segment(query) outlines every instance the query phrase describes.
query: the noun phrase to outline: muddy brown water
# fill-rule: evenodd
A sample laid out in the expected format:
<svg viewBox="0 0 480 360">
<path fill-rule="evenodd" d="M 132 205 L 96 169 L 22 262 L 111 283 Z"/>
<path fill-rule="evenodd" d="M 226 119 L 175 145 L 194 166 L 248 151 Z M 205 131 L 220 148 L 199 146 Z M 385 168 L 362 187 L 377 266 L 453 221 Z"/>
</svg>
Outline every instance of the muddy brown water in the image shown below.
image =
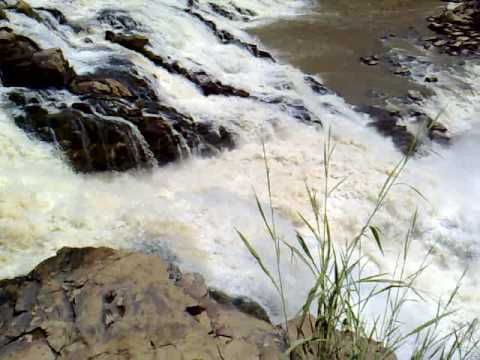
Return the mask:
<svg viewBox="0 0 480 360">
<path fill-rule="evenodd" d="M 393 74 L 386 53 L 393 48 L 400 48 L 414 55 L 419 52 L 414 46 L 414 39 L 431 34 L 427 27 L 426 17 L 440 12 L 445 3 L 437 0 L 319 0 L 306 15 L 285 19 L 250 31 L 260 38 L 263 43 L 277 51 L 279 57 L 308 73 L 320 75 L 326 86 L 335 91 L 350 103 L 356 105 L 372 105 L 383 103 L 383 99 L 405 95 L 410 90 L 422 90 L 421 86 L 406 77 Z M 359 58 L 375 54 L 379 56 L 379 65 L 369 66 L 362 63 Z"/>
</svg>

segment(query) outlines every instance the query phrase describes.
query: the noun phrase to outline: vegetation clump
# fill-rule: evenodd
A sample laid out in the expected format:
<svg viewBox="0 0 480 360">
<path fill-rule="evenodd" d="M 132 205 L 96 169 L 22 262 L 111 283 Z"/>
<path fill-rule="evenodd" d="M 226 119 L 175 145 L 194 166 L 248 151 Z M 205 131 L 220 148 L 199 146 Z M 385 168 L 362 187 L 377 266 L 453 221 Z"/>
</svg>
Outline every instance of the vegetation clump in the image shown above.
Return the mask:
<svg viewBox="0 0 480 360">
<path fill-rule="evenodd" d="M 395 353 L 406 345 L 412 346 L 411 360 L 430 359 L 470 359 L 477 346 L 477 319 L 445 332 L 440 326 L 454 313 L 453 302 L 459 290 L 461 279 L 449 298 L 443 301 L 438 299 L 436 314 L 407 333 L 402 329 L 400 316 L 406 304 L 413 301 L 422 302 L 426 301 L 416 286 L 417 279 L 427 268 L 427 254 L 423 265 L 413 273 L 407 272 L 407 267 L 410 247 L 417 220 L 417 211 L 413 215 L 399 254 L 393 274 L 379 273 L 367 273 L 366 269 L 370 262 L 361 244 L 366 240 L 375 241 L 379 251 L 383 254 L 382 230 L 374 225 L 374 218 L 383 206 L 388 195 L 409 161 L 416 144 L 412 144 L 411 150 L 390 172 L 380 190 L 373 210 L 357 235 L 344 246 L 339 246 L 329 222 L 329 198 L 346 180 L 331 184 L 330 166 L 335 148 L 330 131 L 324 145 L 324 181 L 323 196 L 307 185 L 306 191 L 312 212 L 313 221 L 308 220 L 306 215 L 298 214 L 308 231 L 308 235 L 297 232 L 295 244 L 286 240 L 277 232 L 272 195 L 271 177 L 265 147 L 264 152 L 269 202 L 268 211 L 264 208 L 256 195 L 257 207 L 275 251 L 276 265 L 274 270 L 269 269 L 245 235 L 237 230 L 239 236 L 264 273 L 273 284 L 281 299 L 284 325 L 290 346 L 284 355 L 284 359 L 298 359 L 341 360 L 345 359 L 368 360 L 396 360 Z M 284 270 L 280 264 L 285 249 L 302 262 L 315 278 L 296 319 L 289 321 L 287 314 L 287 300 Z M 383 311 L 376 305 L 379 314 L 375 319 L 368 315 L 366 310 L 374 302 L 383 304 Z M 315 246 L 309 246 L 309 239 L 314 239 Z M 411 188 L 422 196 L 416 189 Z"/>
</svg>

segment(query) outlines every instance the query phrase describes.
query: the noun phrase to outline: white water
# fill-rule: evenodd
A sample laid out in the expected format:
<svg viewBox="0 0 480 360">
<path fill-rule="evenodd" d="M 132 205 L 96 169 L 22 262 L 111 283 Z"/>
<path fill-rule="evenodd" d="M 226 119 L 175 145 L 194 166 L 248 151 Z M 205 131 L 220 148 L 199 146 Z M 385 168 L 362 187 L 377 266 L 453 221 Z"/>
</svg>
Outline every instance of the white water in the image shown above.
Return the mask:
<svg viewBox="0 0 480 360">
<path fill-rule="evenodd" d="M 68 1 L 34 0 L 31 5 L 59 8 L 72 20 L 89 27 L 94 44 L 83 43 L 84 33 L 75 34 L 66 26 L 54 32 L 21 15 L 11 16 L 18 32 L 32 37 L 44 47 L 60 47 L 79 73 L 89 71 L 105 62 L 114 53 L 129 57 L 144 75 L 157 77 L 158 93 L 163 100 L 198 119 L 207 119 L 223 125 L 239 135 L 239 148 L 210 159 L 196 158 L 146 173 L 83 175 L 73 173 L 55 150 L 49 145 L 30 139 L 14 125 L 8 103 L 0 105 L 0 277 L 9 277 L 24 273 L 63 246 L 109 246 L 150 251 L 173 257 L 185 268 L 200 271 L 211 284 L 232 293 L 250 296 L 266 306 L 274 317 L 278 316 L 278 304 L 273 289 L 236 236 L 234 229 L 239 228 L 251 239 L 270 267 L 274 264 L 273 251 L 255 207 L 253 188 L 265 202 L 266 194 L 261 139 L 265 139 L 272 175 L 275 207 L 280 215 L 279 229 L 292 241 L 295 227 L 301 226 L 296 211 L 307 213 L 309 208 L 304 185 L 305 180 L 320 191 L 323 185 L 323 129 L 305 125 L 274 106 L 247 99 L 204 96 L 186 80 L 156 67 L 140 56 L 103 40 L 105 29 L 94 20 L 98 11 L 107 8 L 124 9 L 145 26 L 156 52 L 174 59 L 191 68 L 202 68 L 223 82 L 246 90 L 261 97 L 285 97 L 292 100 L 302 100 L 324 123 L 333 127 L 337 146 L 332 167 L 333 178 L 349 178 L 330 200 L 332 231 L 339 244 L 356 235 L 372 209 L 379 190 L 388 172 L 401 157 L 390 142 L 364 126 L 369 120 L 354 111 L 336 95 L 315 95 L 304 82 L 302 73 L 286 64 L 275 64 L 254 58 L 246 51 L 233 45 L 221 45 L 203 24 L 182 11 L 186 2 L 175 0 L 137 1 L 86 0 Z M 374 221 L 383 231 L 386 255 L 382 257 L 373 241 L 365 244 L 365 249 L 381 271 L 391 271 L 414 209 L 419 208 L 419 220 L 410 261 L 410 270 L 416 270 L 429 247 L 436 249 L 430 267 L 417 285 L 435 298 L 448 296 L 466 266 L 470 268 L 457 303 L 462 309 L 458 320 L 480 315 L 480 295 L 477 277 L 480 249 L 480 132 L 476 129 L 480 121 L 479 85 L 480 65 L 469 65 L 463 79 L 445 75 L 433 89 L 437 95 L 426 104 L 426 110 L 433 117 L 446 107 L 441 119 L 453 133 L 453 144 L 449 149 L 426 143 L 432 154 L 412 161 L 402 177 L 402 182 L 415 186 L 429 199 L 428 204 L 407 187 L 395 187 L 382 211 Z M 290 314 L 295 312 L 312 281 L 304 268 L 285 259 L 285 267 L 290 270 L 287 280 Z M 254 9 L 259 15 L 259 21 L 300 11 L 299 4 L 284 0 L 236 0 L 237 5 Z M 222 28 L 252 42 L 240 25 L 205 12 Z M 404 317 L 408 327 L 429 316 L 427 310 L 415 306 Z M 474 90 L 457 92 L 457 84 L 467 82 Z"/>
</svg>

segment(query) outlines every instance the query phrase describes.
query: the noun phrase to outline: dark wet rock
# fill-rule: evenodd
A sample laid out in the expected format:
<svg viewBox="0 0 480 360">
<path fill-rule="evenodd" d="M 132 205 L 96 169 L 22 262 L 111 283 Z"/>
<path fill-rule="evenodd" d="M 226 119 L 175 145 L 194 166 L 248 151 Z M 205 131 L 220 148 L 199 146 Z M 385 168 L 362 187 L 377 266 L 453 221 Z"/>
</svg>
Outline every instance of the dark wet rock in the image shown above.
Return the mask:
<svg viewBox="0 0 480 360">
<path fill-rule="evenodd" d="M 215 13 L 221 16 L 234 21 L 244 21 L 246 22 L 251 20 L 257 14 L 255 12 L 249 9 L 236 6 L 233 2 L 228 4 L 230 8 L 214 3 L 208 3 L 211 10 Z"/>
<path fill-rule="evenodd" d="M 178 278 L 172 279 L 165 263 L 158 257 L 103 248 L 88 248 L 80 249 L 64 248 L 53 257 L 40 264 L 27 276 L 0 281 L 0 357 L 13 360 L 98 359 L 150 358 L 155 359 L 194 359 L 199 358 L 217 360 L 278 359 L 285 350 L 284 331 L 266 322 L 239 311 L 234 305 L 219 303 L 205 291 L 206 286 L 202 276 L 178 271 Z"/>
<path fill-rule="evenodd" d="M 257 13 L 251 9 L 245 8 L 240 7 L 233 2 L 230 2 L 230 5 L 234 8 L 236 12 L 242 15 L 249 17 L 253 17 L 257 16 Z"/>
<path fill-rule="evenodd" d="M 374 66 L 379 64 L 379 57 L 376 55 L 371 55 L 373 56 L 363 57 L 360 58 L 361 62 L 365 64 L 370 66 Z"/>
<path fill-rule="evenodd" d="M 34 42 L 28 38 L 23 36 L 17 35 L 10 29 L 6 28 L 0 28 L 0 72 L 4 86 L 20 86 L 33 88 L 64 87 L 72 80 L 75 74 L 68 62 L 64 57 L 62 51 L 58 49 L 53 49 L 43 50 Z"/>
<path fill-rule="evenodd" d="M 91 74 L 77 75 L 59 49 L 41 49 L 33 40 L 15 33 L 12 29 L 4 27 L 0 29 L 0 70 L 3 86 L 27 88 L 10 93 L 9 100 L 18 106 L 19 114 L 15 114 L 17 125 L 33 136 L 56 145 L 65 155 L 74 169 L 82 172 L 120 170 L 149 166 L 155 163 L 163 165 L 195 154 L 210 156 L 234 147 L 234 135 L 223 126 L 215 126 L 210 122 L 197 122 L 190 116 L 182 113 L 162 102 L 149 82 L 137 74 L 133 65 L 124 59 L 106 68 L 102 68 Z M 197 85 L 205 95 L 218 95 L 248 97 L 249 93 L 212 79 L 203 71 L 192 72 L 175 63 L 168 63 L 147 49 L 148 39 L 138 35 L 121 35 L 110 33 L 109 39 L 144 55 L 157 64 L 171 72 L 185 77 Z M 80 98 L 71 105 L 64 104 L 61 93 L 56 93 L 55 89 L 69 90 Z M 31 90 L 48 89 L 48 93 L 40 93 L 34 97 L 30 96 Z"/>
<path fill-rule="evenodd" d="M 247 43 L 235 37 L 234 35 L 227 31 L 218 29 L 217 25 L 212 21 L 207 19 L 203 16 L 197 12 L 188 9 L 185 11 L 199 20 L 207 26 L 214 34 L 221 43 L 226 44 L 232 44 L 244 48 L 248 51 L 254 56 L 258 58 L 266 59 L 271 61 L 275 61 L 274 57 L 266 51 L 259 49 L 257 45 Z"/>
<path fill-rule="evenodd" d="M 306 75 L 305 80 L 312 90 L 313 91 L 318 94 L 322 95 L 331 94 L 332 92 L 325 86 L 313 77 L 311 76 L 307 76 Z"/>
<path fill-rule="evenodd" d="M 54 17 L 60 25 L 65 25 L 69 23 L 68 19 L 66 17 L 59 9 L 40 7 L 35 9 L 38 11 L 42 11 L 48 13 Z"/>
<path fill-rule="evenodd" d="M 15 91 L 8 94 L 8 96 L 9 100 L 18 106 L 23 106 L 27 104 L 26 99 L 24 95 L 20 92 L 17 92 Z"/>
<path fill-rule="evenodd" d="M 440 80 L 435 76 L 426 76 L 424 80 L 426 81 L 424 82 L 431 83 L 436 83 Z"/>
<path fill-rule="evenodd" d="M 99 70 L 95 73 L 76 77 L 69 86 L 69 90 L 80 96 L 80 101 L 68 106 L 59 104 L 55 99 L 49 109 L 25 100 L 25 96 L 20 92 L 10 93 L 10 99 L 24 110 L 24 114 L 16 118 L 17 125 L 41 140 L 54 143 L 65 153 L 75 170 L 83 172 L 116 170 L 121 171 L 133 168 L 153 166 L 154 162 L 163 165 L 187 157 L 193 153 L 205 156 L 216 155 L 221 150 L 234 148 L 234 136 L 222 126 L 216 127 L 208 123 L 198 123 L 192 117 L 183 114 L 171 107 L 163 105 L 153 89 L 146 80 L 134 74 L 133 68 L 124 71 L 105 68 Z"/>
<path fill-rule="evenodd" d="M 216 301 L 221 304 L 232 305 L 240 311 L 256 318 L 270 323 L 270 320 L 266 311 L 256 302 L 246 297 L 240 296 L 231 296 L 224 292 L 220 290 L 213 288 L 209 288 L 208 292 L 210 296 Z"/>
<path fill-rule="evenodd" d="M 218 4 L 213 3 L 209 3 L 209 5 L 212 11 L 222 16 L 231 20 L 238 20 L 238 17 L 233 13 L 226 9 L 227 8 Z"/>
<path fill-rule="evenodd" d="M 148 43 L 148 39 L 135 35 L 130 35 L 116 34 L 112 32 L 106 32 L 106 39 L 110 41 L 118 44 L 133 51 L 140 53 L 157 65 L 162 67 L 172 73 L 180 75 L 189 80 L 200 88 L 205 96 L 214 95 L 219 95 L 245 97 L 249 97 L 250 95 L 247 91 L 235 88 L 232 86 L 224 84 L 217 80 L 213 80 L 210 75 L 202 71 L 197 72 L 193 72 L 181 66 L 178 62 L 170 63 L 166 61 L 160 56 L 154 53 L 145 47 Z"/>
<path fill-rule="evenodd" d="M 187 8 L 198 8 L 199 6 L 198 0 L 188 0 L 187 3 Z"/>
<path fill-rule="evenodd" d="M 54 143 L 64 152 L 74 168 L 78 171 L 85 172 L 115 170 L 122 171 L 143 165 L 148 165 L 149 155 L 140 140 L 133 125 L 119 120 L 101 117 L 87 112 L 83 112 L 73 107 L 50 113 L 39 105 L 30 105 L 25 108 L 25 114 L 16 118 L 16 124 L 28 133 L 32 133 L 38 138 L 44 141 Z"/>
<path fill-rule="evenodd" d="M 378 107 L 370 106 L 361 106 L 359 111 L 369 114 L 374 121 L 368 125 L 373 127 L 380 133 L 385 136 L 391 137 L 395 146 L 405 153 L 409 153 L 414 150 L 413 148 L 416 142 L 414 135 L 409 132 L 406 126 L 398 124 L 399 118 L 387 110 Z"/>
<path fill-rule="evenodd" d="M 306 107 L 303 101 L 299 99 L 291 99 L 284 97 L 276 97 L 274 98 L 263 99 L 259 100 L 269 104 L 273 104 L 279 107 L 283 111 L 287 113 L 291 116 L 307 124 L 314 124 L 323 125 L 320 119 Z"/>
<path fill-rule="evenodd" d="M 98 15 L 97 20 L 102 23 L 104 23 L 116 30 L 126 32 L 128 33 L 133 32 L 138 32 L 144 29 L 143 25 L 131 17 L 126 11 L 121 10 L 109 9 L 104 10 Z"/>
<path fill-rule="evenodd" d="M 405 76 L 407 77 L 411 75 L 411 71 L 408 68 L 401 66 L 399 67 L 398 67 L 394 70 L 394 74 L 397 75 L 401 76 Z"/>
<path fill-rule="evenodd" d="M 428 117 L 428 116 L 424 115 L 426 118 L 426 125 L 429 139 L 436 142 L 446 145 L 450 144 L 451 139 L 451 135 L 449 134 L 448 129 L 445 125 Z"/>
</svg>

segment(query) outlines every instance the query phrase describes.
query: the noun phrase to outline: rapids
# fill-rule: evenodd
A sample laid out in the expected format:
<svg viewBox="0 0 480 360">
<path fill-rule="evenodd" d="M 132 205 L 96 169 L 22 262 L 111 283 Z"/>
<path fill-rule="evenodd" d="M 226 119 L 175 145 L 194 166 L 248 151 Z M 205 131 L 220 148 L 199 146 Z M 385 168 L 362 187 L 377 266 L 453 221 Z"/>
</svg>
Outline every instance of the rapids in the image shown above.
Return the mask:
<svg viewBox="0 0 480 360">
<path fill-rule="evenodd" d="M 308 214 L 309 206 L 304 182 L 321 191 L 323 184 L 323 146 L 326 128 L 332 127 L 336 145 L 331 174 L 336 179 L 349 178 L 330 200 L 330 219 L 335 240 L 340 244 L 356 235 L 373 208 L 376 197 L 387 174 L 402 156 L 389 139 L 383 137 L 367 126 L 369 116 L 359 113 L 336 94 L 317 95 L 307 84 L 301 71 L 284 62 L 272 62 L 256 58 L 239 46 L 222 44 L 204 24 L 183 11 L 188 1 L 172 0 L 141 1 L 137 0 L 30 0 L 32 6 L 58 8 L 73 22 L 87 29 L 87 35 L 62 24 L 52 28 L 19 14 L 11 16 L 14 30 L 36 40 L 45 48 L 60 47 L 78 73 L 86 73 L 106 63 L 113 54 L 124 56 L 134 63 L 138 71 L 156 83 L 159 97 L 168 104 L 198 119 L 205 119 L 226 127 L 238 137 L 236 149 L 208 158 L 193 157 L 164 167 L 123 173 L 79 174 L 71 170 L 59 151 L 52 146 L 29 137 L 13 122 L 14 107 L 2 96 L 0 107 L 0 277 L 12 277 L 24 273 L 63 246 L 108 246 L 156 253 L 178 262 L 184 268 L 201 272 L 211 285 L 232 293 L 249 296 L 265 306 L 274 320 L 279 320 L 279 303 L 273 288 L 244 247 L 235 232 L 236 228 L 243 231 L 272 268 L 275 262 L 272 249 L 255 206 L 254 191 L 267 203 L 262 142 L 266 144 L 273 185 L 273 201 L 279 217 L 279 231 L 293 242 L 295 229 L 303 230 L 296 211 Z M 391 271 L 413 212 L 419 208 L 419 218 L 410 260 L 410 270 L 417 270 L 429 248 L 435 249 L 429 268 L 417 285 L 433 299 L 449 296 L 465 268 L 469 268 L 456 304 L 462 310 L 455 318 L 460 321 L 480 315 L 480 297 L 478 276 L 480 253 L 480 100 L 480 64 L 467 63 L 461 73 L 455 70 L 439 73 L 440 83 L 429 85 L 435 95 L 426 102 L 425 110 L 433 119 L 438 113 L 454 137 L 450 147 L 426 142 L 402 175 L 401 182 L 414 186 L 426 196 L 427 202 L 407 186 L 396 186 L 373 223 L 382 229 L 386 254 L 382 257 L 374 241 L 365 243 L 365 249 L 380 271 Z M 259 99 L 284 99 L 285 103 L 304 104 L 323 124 L 304 123 L 296 119 L 292 109 L 248 98 L 205 96 L 191 83 L 154 65 L 141 56 L 104 40 L 104 33 L 110 27 L 97 21 L 98 13 L 105 9 L 122 9 L 141 24 L 156 53 L 195 69 L 203 69 L 225 83 L 248 91 Z M 246 28 L 309 11 L 303 2 L 284 0 L 234 0 L 237 6 L 256 12 L 252 22 L 229 20 L 211 11 L 204 0 L 199 2 L 202 15 L 241 39 L 253 43 L 259 41 L 246 32 Z M 283 266 L 288 269 L 287 286 L 289 313 L 294 315 L 311 284 L 311 276 L 299 263 L 291 262 L 285 251 Z M 403 317 L 408 328 L 435 311 L 412 305 Z M 64 93 L 66 103 L 74 102 L 74 95 Z M 93 41 L 83 42 L 86 35 Z"/>
</svg>

